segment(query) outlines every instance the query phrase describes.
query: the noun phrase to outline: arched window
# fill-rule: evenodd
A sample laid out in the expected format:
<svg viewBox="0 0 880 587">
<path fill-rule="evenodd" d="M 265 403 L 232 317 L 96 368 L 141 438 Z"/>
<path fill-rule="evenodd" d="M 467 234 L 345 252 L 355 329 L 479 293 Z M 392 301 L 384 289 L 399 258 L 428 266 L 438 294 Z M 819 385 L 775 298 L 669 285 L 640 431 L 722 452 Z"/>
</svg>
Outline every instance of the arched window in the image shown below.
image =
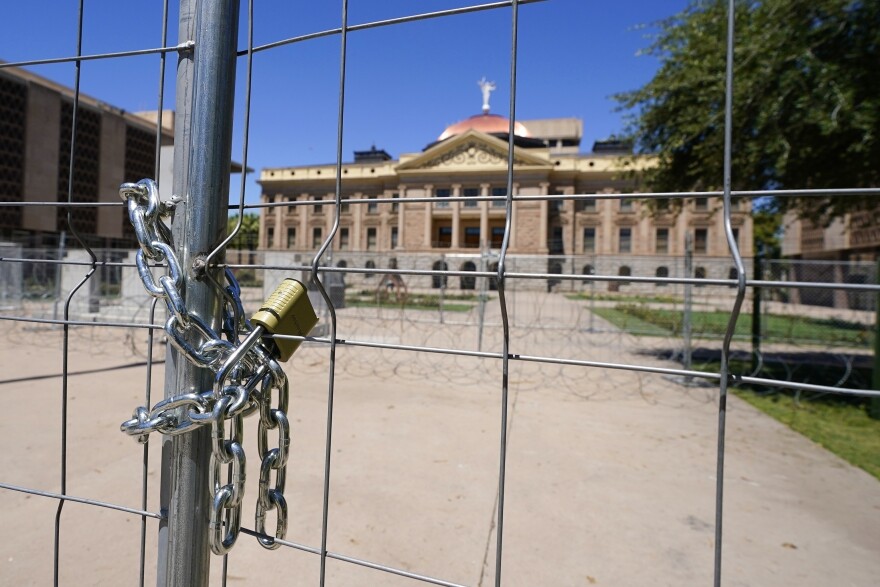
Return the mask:
<svg viewBox="0 0 880 587">
<path fill-rule="evenodd" d="M 594 266 L 590 264 L 585 264 L 582 269 L 582 274 L 591 276 L 595 274 L 595 270 Z M 584 280 L 581 285 L 585 285 L 589 282 L 591 286 L 596 282 L 589 281 Z"/>
<path fill-rule="evenodd" d="M 489 278 L 489 290 L 493 291 L 497 291 L 498 287 L 498 279 L 495 275 Z M 489 265 L 488 270 L 497 274 L 498 268 L 498 262 L 494 262 Z"/>
<path fill-rule="evenodd" d="M 694 272 L 694 277 L 697 279 L 706 279 L 707 273 L 705 267 L 701 266 L 696 266 Z M 697 284 L 697 287 L 703 287 L 703 284 Z"/>
<path fill-rule="evenodd" d="M 339 268 L 347 268 L 347 263 L 345 260 L 341 260 L 337 262 L 336 267 Z"/>
<path fill-rule="evenodd" d="M 474 276 L 460 276 L 460 288 L 463 290 L 471 290 L 475 289 L 475 285 L 476 279 Z M 460 270 L 463 271 L 476 271 L 476 266 L 472 261 L 467 261 L 462 264 Z"/>
<path fill-rule="evenodd" d="M 367 260 L 365 264 L 365 268 L 368 269 L 375 269 L 376 266 L 374 261 L 372 260 Z M 369 279 L 373 277 L 373 273 L 366 273 L 365 276 L 366 279 Z"/>
<path fill-rule="evenodd" d="M 432 288 L 438 289 L 447 287 L 448 281 L 448 275 L 432 275 Z M 432 270 L 437 271 L 448 271 L 448 266 L 445 261 L 439 260 L 432 264 Z"/>
<path fill-rule="evenodd" d="M 632 276 L 631 267 L 624 265 L 619 268 L 618 272 L 618 276 Z M 631 283 L 627 281 L 622 281 L 618 283 L 621 286 L 628 285 Z"/>
<path fill-rule="evenodd" d="M 548 272 L 552 274 L 562 274 L 562 265 L 558 262 L 554 261 L 549 263 Z M 547 291 L 550 292 L 552 291 L 554 286 L 560 283 L 561 280 L 557 279 L 547 279 Z"/>
<path fill-rule="evenodd" d="M 667 266 L 660 266 L 656 268 L 655 276 L 659 278 L 665 278 L 669 277 L 669 270 Z M 668 284 L 664 282 L 659 282 L 655 284 L 658 286 L 665 286 Z"/>
<path fill-rule="evenodd" d="M 738 272 L 736 268 L 737 267 L 731 267 L 729 270 L 728 275 L 728 279 L 736 281 L 737 279 L 738 281 Z M 734 287 L 737 285 L 735 284 L 731 284 L 730 287 Z"/>
</svg>

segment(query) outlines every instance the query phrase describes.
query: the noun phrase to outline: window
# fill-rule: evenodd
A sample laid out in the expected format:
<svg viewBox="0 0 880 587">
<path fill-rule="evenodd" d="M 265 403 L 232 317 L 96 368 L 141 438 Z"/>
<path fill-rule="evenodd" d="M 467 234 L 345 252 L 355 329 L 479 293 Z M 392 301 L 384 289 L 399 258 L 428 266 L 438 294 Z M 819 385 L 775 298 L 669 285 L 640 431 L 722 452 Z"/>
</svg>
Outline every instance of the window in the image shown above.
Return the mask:
<svg viewBox="0 0 880 587">
<path fill-rule="evenodd" d="M 561 226 L 557 226 L 552 228 L 552 232 L 548 248 L 551 255 L 552 254 L 564 254 L 563 233 L 563 229 Z"/>
<path fill-rule="evenodd" d="M 586 200 L 578 200 L 577 203 L 578 209 L 587 212 L 597 212 L 597 203 L 595 199 L 588 199 Z"/>
<path fill-rule="evenodd" d="M 391 227 L 390 234 L 390 248 L 395 250 L 398 246 L 398 227 Z"/>
<path fill-rule="evenodd" d="M 734 265 L 734 267 L 730 267 L 730 268 L 728 272 L 728 278 L 729 280 L 738 281 L 738 278 L 739 274 L 737 269 Z M 737 284 L 732 284 L 728 287 L 736 287 Z"/>
<path fill-rule="evenodd" d="M 632 247 L 632 229 L 627 227 L 628 228 L 619 228 L 619 240 L 618 253 L 631 253 Z"/>
<path fill-rule="evenodd" d="M 561 263 L 557 262 L 551 262 L 548 266 L 548 273 L 553 274 L 562 274 L 562 267 Z M 555 278 L 547 279 L 547 291 L 552 293 L 554 286 L 559 284 L 561 280 Z"/>
<path fill-rule="evenodd" d="M 697 279 L 706 279 L 707 273 L 705 267 L 697 266 L 694 271 L 694 277 Z M 703 284 L 697 284 L 697 287 L 703 287 Z"/>
<path fill-rule="evenodd" d="M 596 250 L 596 231 L 595 227 L 587 227 L 583 229 L 583 253 L 594 253 Z"/>
<path fill-rule="evenodd" d="M 475 290 L 476 278 L 472 276 L 463 276 L 460 277 L 460 289 L 465 290 Z M 460 270 L 471 272 L 476 271 L 476 266 L 472 261 L 467 261 L 461 265 Z"/>
<path fill-rule="evenodd" d="M 340 206 L 340 212 L 343 213 L 349 213 L 350 211 L 350 204 L 345 202 L 342 202 Z"/>
<path fill-rule="evenodd" d="M 288 205 L 286 211 L 288 215 L 292 215 L 297 212 L 297 208 L 293 205 Z M 291 195 L 286 197 L 286 201 L 291 204 L 297 200 L 296 196 Z"/>
<path fill-rule="evenodd" d="M 667 254 L 669 251 L 669 228 L 658 228 L 656 231 L 656 242 L 655 249 L 656 253 L 661 254 Z"/>
<path fill-rule="evenodd" d="M 563 209 L 564 203 L 564 199 L 555 199 L 549 201 L 549 208 L 550 212 L 560 213 Z M 560 196 L 564 195 L 562 191 L 554 190 L 551 194 L 555 196 Z"/>
<path fill-rule="evenodd" d="M 480 188 L 466 188 L 462 191 L 465 198 L 475 198 L 480 196 Z M 477 207 L 477 201 L 465 201 L 464 207 L 468 208 L 472 208 Z"/>
<path fill-rule="evenodd" d="M 491 193 L 492 197 L 507 197 L 507 191 L 506 187 L 501 188 L 492 188 Z M 506 200 L 492 200 L 492 207 L 506 207 Z"/>
<path fill-rule="evenodd" d="M 622 198 L 620 201 L 620 212 L 633 212 L 633 200 L 630 198 Z"/>
<path fill-rule="evenodd" d="M 290 227 L 287 230 L 287 248 L 296 248 L 296 228 Z"/>
<path fill-rule="evenodd" d="M 708 211 L 708 198 L 704 197 L 699 198 L 695 198 L 694 202 L 694 206 L 695 210 L 700 211 Z"/>
<path fill-rule="evenodd" d="M 340 250 L 347 250 L 350 245 L 350 237 L 349 228 L 345 227 L 340 229 L 340 235 L 339 246 Z"/>
<path fill-rule="evenodd" d="M 376 196 L 369 196 L 368 199 L 369 201 L 367 205 L 367 214 L 376 214 L 378 211 L 378 204 L 376 200 Z"/>
<path fill-rule="evenodd" d="M 493 248 L 501 248 L 503 243 L 504 231 L 504 227 L 491 227 L 491 242 L 490 246 Z"/>
<path fill-rule="evenodd" d="M 694 254 L 706 254 L 708 247 L 708 229 L 702 228 L 697 228 L 694 233 Z"/>
<path fill-rule="evenodd" d="M 314 204 L 313 209 L 314 214 L 322 214 L 323 212 L 323 206 L 319 204 Z M 311 199 L 313 201 L 320 201 L 323 199 L 317 196 L 312 196 Z"/>
<path fill-rule="evenodd" d="M 479 248 L 480 244 L 480 227 L 465 227 L 464 232 L 464 248 Z"/>
<path fill-rule="evenodd" d="M 669 274 L 669 269 L 665 266 L 660 266 L 656 269 L 655 276 L 659 278 L 668 278 Z M 659 282 L 655 285 L 660 286 L 665 286 L 668 284 L 665 282 Z"/>
<path fill-rule="evenodd" d="M 368 269 L 375 269 L 375 262 L 372 260 L 367 260 L 365 264 L 365 268 Z M 373 277 L 373 273 L 366 273 L 365 276 L 366 279 L 369 279 Z"/>
<path fill-rule="evenodd" d="M 624 265 L 619 268 L 618 272 L 618 276 L 622 276 L 624 277 L 632 275 L 631 268 Z M 618 283 L 620 286 L 629 285 L 630 282 L 626 281 L 622 281 Z"/>
<path fill-rule="evenodd" d="M 319 248 L 323 241 L 322 232 L 322 228 L 318 227 L 314 227 L 312 234 L 312 248 Z"/>
<path fill-rule="evenodd" d="M 398 213 L 399 209 L 399 204 L 397 200 L 399 199 L 399 194 L 397 193 L 392 193 L 392 198 L 391 213 L 395 214 Z"/>
<path fill-rule="evenodd" d="M 272 248 L 274 245 L 274 228 L 269 226 L 266 230 L 266 248 Z"/>
<path fill-rule="evenodd" d="M 374 226 L 367 229 L 366 238 L 366 250 L 375 250 L 377 243 L 377 230 Z"/>
<path fill-rule="evenodd" d="M 446 188 L 440 188 L 435 190 L 434 197 L 439 199 L 435 203 L 435 207 L 440 208 L 449 208 L 449 202 L 444 199 L 449 198 L 451 194 L 450 189 Z"/>
<path fill-rule="evenodd" d="M 448 276 L 444 274 L 434 274 L 432 277 L 432 288 L 436 289 L 445 288 L 448 282 Z M 433 271 L 447 271 L 448 267 L 447 263 L 441 260 L 433 263 L 432 268 Z"/>
<path fill-rule="evenodd" d="M 452 226 L 440 226 L 438 229 L 436 245 L 439 248 L 451 248 L 452 244 Z"/>
</svg>

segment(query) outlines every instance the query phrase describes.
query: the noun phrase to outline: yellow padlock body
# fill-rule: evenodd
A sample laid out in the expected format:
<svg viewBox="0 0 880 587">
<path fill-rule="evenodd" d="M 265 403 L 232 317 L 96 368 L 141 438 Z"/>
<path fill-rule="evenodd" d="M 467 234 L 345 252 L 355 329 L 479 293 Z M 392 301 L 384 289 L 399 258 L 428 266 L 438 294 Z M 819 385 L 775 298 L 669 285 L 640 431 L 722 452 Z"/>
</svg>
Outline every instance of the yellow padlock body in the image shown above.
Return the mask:
<svg viewBox="0 0 880 587">
<path fill-rule="evenodd" d="M 285 278 L 251 318 L 251 322 L 262 326 L 268 331 L 273 334 L 300 336 L 307 336 L 319 320 L 309 299 L 306 287 L 300 282 L 291 278 Z M 279 360 L 283 362 L 288 360 L 300 345 L 301 341 L 275 338 L 274 340 L 279 352 Z"/>
</svg>

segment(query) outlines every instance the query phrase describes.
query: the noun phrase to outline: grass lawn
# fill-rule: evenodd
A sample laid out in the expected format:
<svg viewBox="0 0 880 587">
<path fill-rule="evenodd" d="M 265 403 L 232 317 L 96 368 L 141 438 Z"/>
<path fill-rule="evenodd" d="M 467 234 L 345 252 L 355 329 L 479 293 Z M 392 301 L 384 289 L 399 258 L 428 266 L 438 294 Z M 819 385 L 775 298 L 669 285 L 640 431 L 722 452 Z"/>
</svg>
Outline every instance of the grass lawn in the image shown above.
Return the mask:
<svg viewBox="0 0 880 587">
<path fill-rule="evenodd" d="M 874 327 L 861 324 L 837 320 L 812 318 L 800 316 L 765 315 L 763 321 L 764 341 L 769 342 L 783 342 L 829 344 L 856 347 L 869 347 L 873 345 Z M 605 309 L 596 308 L 595 312 L 620 328 L 640 333 L 668 336 L 681 336 L 682 312 L 678 311 L 651 308 L 641 305 L 619 304 L 610 312 Z M 691 314 L 693 337 L 720 338 L 727 329 L 728 313 L 720 311 L 713 312 L 695 311 Z M 735 336 L 749 337 L 751 333 L 751 314 L 741 314 L 736 325 Z M 641 328 L 647 323 L 656 327 L 654 331 Z M 637 331 L 632 325 L 639 325 Z"/>
<path fill-rule="evenodd" d="M 565 298 L 575 301 L 583 301 L 593 299 L 597 301 L 613 301 L 625 303 L 658 303 L 679 304 L 683 303 L 681 297 L 656 295 L 647 296 L 629 295 L 618 295 L 598 293 L 592 294 L 586 291 L 578 293 L 565 294 Z"/>
<path fill-rule="evenodd" d="M 347 294 L 345 302 L 348 307 L 365 307 L 398 308 L 413 310 L 419 310 L 440 311 L 440 297 L 436 295 L 417 294 L 409 295 L 402 303 L 392 296 L 376 296 L 375 292 L 361 292 L 360 296 Z M 466 312 L 474 308 L 478 299 L 477 295 L 463 294 L 445 296 L 443 303 L 443 311 L 458 312 Z M 461 303 L 463 302 L 475 302 L 473 303 Z"/>
<path fill-rule="evenodd" d="M 627 332 L 635 334 L 641 334 L 657 336 L 665 336 L 669 335 L 669 331 L 662 327 L 641 319 L 623 310 L 616 308 L 596 308 L 592 311 L 600 317 L 610 322 L 615 326 Z"/>
<path fill-rule="evenodd" d="M 852 464 L 863 469 L 880 481 L 880 420 L 871 419 L 868 415 L 864 404 L 858 405 L 834 402 L 814 401 L 796 403 L 790 395 L 778 393 L 766 394 L 747 390 L 735 389 L 734 393 L 752 405 L 827 449 Z"/>
<path fill-rule="evenodd" d="M 348 300 L 345 302 L 347 307 L 366 307 L 389 308 L 400 308 L 410 310 L 422 310 L 439 311 L 439 304 L 420 304 L 416 302 L 408 302 L 402 303 L 392 300 L 380 301 L 365 299 L 360 299 Z M 449 303 L 443 303 L 443 311 L 460 312 L 467 312 L 476 306 L 471 304 Z"/>
</svg>

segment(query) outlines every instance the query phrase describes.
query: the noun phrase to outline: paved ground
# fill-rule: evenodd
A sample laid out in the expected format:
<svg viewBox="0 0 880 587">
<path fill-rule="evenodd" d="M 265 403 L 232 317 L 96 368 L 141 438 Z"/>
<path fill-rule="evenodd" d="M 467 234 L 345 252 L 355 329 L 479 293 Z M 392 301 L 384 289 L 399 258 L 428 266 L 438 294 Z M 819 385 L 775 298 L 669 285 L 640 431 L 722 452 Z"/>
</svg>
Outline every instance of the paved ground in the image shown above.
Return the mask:
<svg viewBox="0 0 880 587">
<path fill-rule="evenodd" d="M 681 387 L 661 377 L 624 371 L 514 362 L 511 371 L 509 453 L 504 534 L 503 585 L 710 586 L 712 579 L 717 406 L 716 390 Z M 500 363 L 494 360 L 340 346 L 338 352 L 328 545 L 331 551 L 467 585 L 493 585 L 500 411 Z M 880 482 L 731 397 L 726 462 L 724 586 L 870 586 L 880 577 Z M 146 366 L 101 370 L 143 361 L 146 331 L 85 327 L 72 330 L 69 387 L 68 493 L 140 507 L 142 448 L 119 432 L 118 426 L 144 398 Z M 0 481 L 50 491 L 59 490 L 60 449 L 61 331 L 5 322 L 0 339 L 2 412 L 0 416 Z M 329 363 L 327 347 L 302 348 L 289 364 L 293 448 L 288 476 L 289 540 L 314 547 L 320 544 L 322 488 Z M 127 514 L 68 503 L 61 514 L 61 585 L 137 585 L 141 520 Z M 0 489 L 0 585 L 51 585 L 54 501 Z M 498 329 L 487 329 L 480 344 L 476 328 L 421 322 L 416 315 L 340 311 L 340 338 L 495 351 L 501 349 Z M 545 309 L 535 306 L 510 337 L 512 353 L 662 365 L 662 361 L 637 354 L 639 340 L 622 335 L 539 329 Z M 229 560 L 229 585 L 317 585 L 318 557 L 291 548 L 268 552 L 244 535 Z M 416 585 L 420 583 L 342 562 L 329 561 L 327 585 Z M 251 527 L 257 475 L 256 444 L 252 419 L 244 442 L 249 460 L 244 522 Z M 148 461 L 149 510 L 158 510 L 159 454 L 154 448 Z M 147 585 L 155 583 L 156 522 L 147 523 Z M 154 397 L 162 394 L 162 364 L 153 367 Z M 220 559 L 215 559 L 212 584 L 218 584 Z"/>
</svg>

